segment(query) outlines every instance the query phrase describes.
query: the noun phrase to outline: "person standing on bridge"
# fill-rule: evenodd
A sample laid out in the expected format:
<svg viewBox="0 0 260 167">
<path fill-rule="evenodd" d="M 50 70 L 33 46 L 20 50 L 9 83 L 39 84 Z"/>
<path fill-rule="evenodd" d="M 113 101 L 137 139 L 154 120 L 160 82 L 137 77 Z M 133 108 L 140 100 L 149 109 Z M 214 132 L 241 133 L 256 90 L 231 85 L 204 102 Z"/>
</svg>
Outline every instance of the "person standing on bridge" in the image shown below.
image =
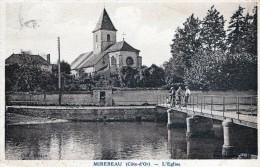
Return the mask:
<svg viewBox="0 0 260 167">
<path fill-rule="evenodd" d="M 171 99 L 170 104 L 171 107 L 175 107 L 175 105 L 176 97 L 175 99 L 176 93 L 176 89 L 175 91 L 174 87 L 171 87 L 170 91 L 170 95 Z"/>
<path fill-rule="evenodd" d="M 181 106 L 182 94 L 182 90 L 180 85 L 176 92 L 177 99 L 175 100 L 177 100 L 176 105 L 179 104 L 179 106 Z"/>
<path fill-rule="evenodd" d="M 186 89 L 185 92 L 185 100 L 184 107 L 187 107 L 189 97 L 191 93 L 191 92 L 188 87 L 187 85 L 185 88 Z"/>
</svg>

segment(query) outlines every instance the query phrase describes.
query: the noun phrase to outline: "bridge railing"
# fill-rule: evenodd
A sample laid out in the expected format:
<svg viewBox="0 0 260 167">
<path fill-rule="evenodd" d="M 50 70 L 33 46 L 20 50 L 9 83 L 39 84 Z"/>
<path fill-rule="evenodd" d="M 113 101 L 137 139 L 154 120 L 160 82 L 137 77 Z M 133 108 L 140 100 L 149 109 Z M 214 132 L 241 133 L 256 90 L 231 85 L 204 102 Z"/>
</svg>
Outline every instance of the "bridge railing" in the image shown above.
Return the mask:
<svg viewBox="0 0 260 167">
<path fill-rule="evenodd" d="M 187 103 L 185 103 L 185 96 L 175 96 L 173 101 L 171 100 L 171 96 L 169 95 L 158 95 L 157 98 L 157 105 L 168 107 L 186 108 L 193 111 L 202 112 L 200 113 L 206 112 L 212 114 L 212 112 L 217 112 L 215 111 L 221 112 L 224 117 L 230 114 L 236 114 L 237 119 L 239 119 L 240 115 L 247 115 L 256 116 L 257 114 L 257 98 L 259 98 L 255 95 L 247 96 L 232 96 L 210 95 L 204 95 L 194 94 L 189 97 Z"/>
</svg>

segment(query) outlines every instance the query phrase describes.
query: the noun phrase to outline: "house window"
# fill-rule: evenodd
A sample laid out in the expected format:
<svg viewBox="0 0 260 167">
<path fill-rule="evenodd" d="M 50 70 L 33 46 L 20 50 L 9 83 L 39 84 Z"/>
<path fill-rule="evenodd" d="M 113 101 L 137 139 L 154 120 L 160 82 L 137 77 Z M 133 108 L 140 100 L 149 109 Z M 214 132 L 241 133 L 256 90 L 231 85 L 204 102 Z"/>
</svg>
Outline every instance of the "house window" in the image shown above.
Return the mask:
<svg viewBox="0 0 260 167">
<path fill-rule="evenodd" d="M 110 34 L 107 34 L 107 41 L 110 42 Z"/>
<path fill-rule="evenodd" d="M 116 65 L 117 61 L 115 57 L 113 55 L 111 58 L 111 65 Z"/>
</svg>

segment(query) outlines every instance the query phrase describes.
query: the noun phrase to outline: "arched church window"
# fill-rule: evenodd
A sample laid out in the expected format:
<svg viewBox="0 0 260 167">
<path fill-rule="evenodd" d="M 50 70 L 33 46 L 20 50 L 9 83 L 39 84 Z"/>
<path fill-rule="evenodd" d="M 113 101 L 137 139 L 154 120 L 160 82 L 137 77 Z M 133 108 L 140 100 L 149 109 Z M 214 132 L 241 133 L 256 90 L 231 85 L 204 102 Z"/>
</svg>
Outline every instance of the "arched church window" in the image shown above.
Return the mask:
<svg viewBox="0 0 260 167">
<path fill-rule="evenodd" d="M 107 34 L 107 41 L 110 42 L 110 34 Z"/>
<path fill-rule="evenodd" d="M 113 55 L 111 58 L 111 65 L 116 65 L 117 61 L 115 57 Z"/>
<path fill-rule="evenodd" d="M 129 66 L 133 65 L 134 62 L 132 57 L 127 57 L 126 62 L 127 65 Z"/>
<path fill-rule="evenodd" d="M 96 35 L 96 42 L 98 42 L 98 35 Z"/>
</svg>

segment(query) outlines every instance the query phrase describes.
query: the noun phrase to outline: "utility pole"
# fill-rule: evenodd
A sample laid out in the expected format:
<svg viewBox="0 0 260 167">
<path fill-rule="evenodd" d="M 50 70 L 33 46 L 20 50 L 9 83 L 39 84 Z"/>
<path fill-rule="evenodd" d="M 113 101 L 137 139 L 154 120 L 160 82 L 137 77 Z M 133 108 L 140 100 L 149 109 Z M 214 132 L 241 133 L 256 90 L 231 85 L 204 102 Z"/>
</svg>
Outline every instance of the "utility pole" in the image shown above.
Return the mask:
<svg viewBox="0 0 260 167">
<path fill-rule="evenodd" d="M 61 105 L 61 75 L 60 60 L 60 37 L 58 37 L 58 84 L 59 98 L 59 105 Z"/>
</svg>

